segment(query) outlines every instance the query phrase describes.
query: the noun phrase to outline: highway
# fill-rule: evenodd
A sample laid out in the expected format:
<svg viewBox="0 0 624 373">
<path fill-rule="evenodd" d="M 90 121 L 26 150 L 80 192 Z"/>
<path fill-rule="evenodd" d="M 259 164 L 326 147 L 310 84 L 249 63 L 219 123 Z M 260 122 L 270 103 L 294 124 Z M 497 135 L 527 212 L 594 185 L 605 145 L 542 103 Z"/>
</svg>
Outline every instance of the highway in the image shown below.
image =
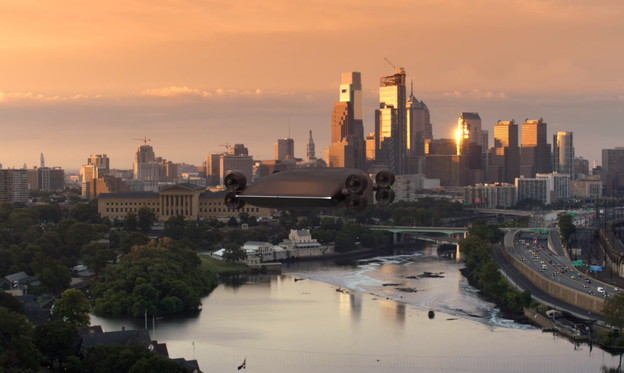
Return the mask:
<svg viewBox="0 0 624 373">
<path fill-rule="evenodd" d="M 523 262 L 532 270 L 544 277 L 563 285 L 599 298 L 606 298 L 621 291 L 613 286 L 599 281 L 576 270 L 572 265 L 559 240 L 557 229 L 550 229 L 543 233 L 536 233 L 531 229 L 509 229 L 505 236 L 503 248 L 494 249 L 494 255 L 495 259 L 508 279 L 521 289 L 530 290 L 534 299 L 558 309 L 567 311 L 581 318 L 602 320 L 601 316 L 576 306 L 571 305 L 556 298 L 539 289 L 515 269 L 511 263 L 504 257 L 501 250 L 505 250 L 513 256 Z M 550 235 L 552 247 L 549 247 L 548 239 Z"/>
</svg>

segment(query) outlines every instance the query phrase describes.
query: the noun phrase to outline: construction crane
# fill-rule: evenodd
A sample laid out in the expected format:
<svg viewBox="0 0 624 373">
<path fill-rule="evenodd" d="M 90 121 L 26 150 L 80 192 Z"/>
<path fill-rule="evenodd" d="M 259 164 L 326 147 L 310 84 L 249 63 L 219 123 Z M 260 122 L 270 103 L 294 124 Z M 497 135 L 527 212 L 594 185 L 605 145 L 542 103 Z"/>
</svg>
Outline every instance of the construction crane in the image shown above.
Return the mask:
<svg viewBox="0 0 624 373">
<path fill-rule="evenodd" d="M 229 153 L 229 150 L 231 146 L 230 147 L 229 143 L 226 142 L 225 144 L 221 144 L 218 146 L 222 146 L 226 148 L 226 153 Z"/>
<path fill-rule="evenodd" d="M 145 136 L 144 138 L 134 138 L 131 140 L 143 141 L 145 146 L 148 142 L 152 140 L 150 139 Z"/>
<path fill-rule="evenodd" d="M 390 60 L 385 57 L 384 56 L 384 60 L 387 62 L 395 69 L 397 68 L 397 66 L 393 64 Z"/>
</svg>

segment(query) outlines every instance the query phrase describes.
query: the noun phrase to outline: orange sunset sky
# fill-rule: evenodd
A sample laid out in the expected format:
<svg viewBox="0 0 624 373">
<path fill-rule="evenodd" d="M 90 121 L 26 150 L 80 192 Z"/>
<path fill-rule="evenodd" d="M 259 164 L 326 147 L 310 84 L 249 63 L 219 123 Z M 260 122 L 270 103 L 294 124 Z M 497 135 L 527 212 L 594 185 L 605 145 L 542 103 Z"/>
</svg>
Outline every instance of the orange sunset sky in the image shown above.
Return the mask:
<svg viewBox="0 0 624 373">
<path fill-rule="evenodd" d="M 429 106 L 435 138 L 450 138 L 461 111 L 478 111 L 489 134 L 497 120 L 544 118 L 548 125 L 550 143 L 555 131 L 573 131 L 577 156 L 600 162 L 600 149 L 624 146 L 624 2 L 620 0 L 591 1 L 579 0 L 484 0 L 340 1 L 289 1 L 113 0 L 97 2 L 81 0 L 0 0 L 0 162 L 5 168 L 37 165 L 41 151 L 46 156 L 46 165 L 77 169 L 90 154 L 107 153 L 114 168 L 131 168 L 134 148 L 142 142 L 133 139 L 148 136 L 157 155 L 169 160 L 200 165 L 209 153 L 223 151 L 222 143 L 244 143 L 257 159 L 273 158 L 273 142 L 291 132 L 297 156 L 303 157 L 309 129 L 313 131 L 319 157 L 329 144 L 331 114 L 342 72 L 361 71 L 364 88 L 365 131 L 373 132 L 373 112 L 377 106 L 379 77 L 394 73 L 385 58 L 406 69 L 408 80 L 413 80 L 414 94 Z"/>
</svg>

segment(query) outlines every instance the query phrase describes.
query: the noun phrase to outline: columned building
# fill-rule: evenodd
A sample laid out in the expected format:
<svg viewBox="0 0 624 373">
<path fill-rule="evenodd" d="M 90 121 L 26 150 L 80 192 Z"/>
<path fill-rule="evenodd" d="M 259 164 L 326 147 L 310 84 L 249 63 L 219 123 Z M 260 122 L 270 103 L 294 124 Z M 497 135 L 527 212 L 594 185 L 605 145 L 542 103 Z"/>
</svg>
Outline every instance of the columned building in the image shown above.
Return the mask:
<svg viewBox="0 0 624 373">
<path fill-rule="evenodd" d="M 131 213 L 136 215 L 141 208 L 148 208 L 154 213 L 158 221 L 166 221 L 173 216 L 183 216 L 186 220 L 193 221 L 200 219 L 237 217 L 242 212 L 247 212 L 250 216 L 263 217 L 270 217 L 274 213 L 273 209 L 264 208 L 248 205 L 238 210 L 229 208 L 224 202 L 225 192 L 212 193 L 199 186 L 191 184 L 176 184 L 164 188 L 159 192 L 128 192 L 99 194 L 98 203 L 98 212 L 102 218 L 117 219 L 123 220 Z"/>
</svg>

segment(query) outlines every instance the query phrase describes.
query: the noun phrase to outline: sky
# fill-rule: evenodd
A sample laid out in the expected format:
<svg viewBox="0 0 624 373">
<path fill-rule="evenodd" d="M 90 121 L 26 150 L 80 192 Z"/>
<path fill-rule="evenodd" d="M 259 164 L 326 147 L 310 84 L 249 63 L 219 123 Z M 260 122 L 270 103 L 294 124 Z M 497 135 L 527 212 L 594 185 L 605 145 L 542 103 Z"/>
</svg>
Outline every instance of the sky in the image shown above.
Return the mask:
<svg viewBox="0 0 624 373">
<path fill-rule="evenodd" d="M 600 149 L 624 146 L 624 42 L 624 3 L 620 0 L 397 0 L 390 2 L 363 0 L 268 1 L 156 0 L 91 1 L 79 0 L 0 0 L 0 162 L 4 168 L 39 165 L 39 155 L 43 152 L 47 165 L 77 170 L 91 154 L 108 154 L 113 168 L 131 169 L 135 148 L 148 138 L 157 155 L 171 161 L 201 165 L 208 154 L 225 151 L 225 144 L 244 143 L 256 159 L 273 159 L 276 138 L 293 137 L 296 156 L 305 157 L 305 146 L 311 129 L 320 158 L 330 141 L 331 112 L 337 99 L 341 72 L 361 71 L 364 94 L 365 132 L 373 132 L 380 77 L 395 72 L 390 63 L 404 67 L 418 99 L 423 100 L 430 109 L 434 138 L 451 138 L 461 111 L 479 112 L 485 129 L 491 131 L 498 120 L 544 119 L 548 124 L 549 143 L 555 131 L 573 131 L 576 155 L 600 163 Z"/>
</svg>

